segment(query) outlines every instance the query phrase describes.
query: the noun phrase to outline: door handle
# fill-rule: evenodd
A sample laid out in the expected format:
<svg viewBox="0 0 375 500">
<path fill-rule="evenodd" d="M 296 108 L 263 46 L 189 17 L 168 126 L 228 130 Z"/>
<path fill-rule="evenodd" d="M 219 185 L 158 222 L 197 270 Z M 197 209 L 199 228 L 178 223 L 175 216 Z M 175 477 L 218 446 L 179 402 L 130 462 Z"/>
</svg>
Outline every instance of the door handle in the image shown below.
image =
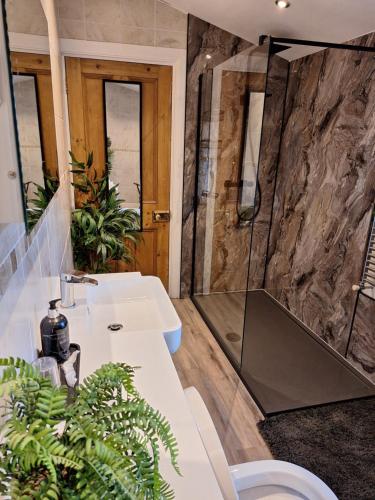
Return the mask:
<svg viewBox="0 0 375 500">
<path fill-rule="evenodd" d="M 170 211 L 168 210 L 156 210 L 152 212 L 152 219 L 154 223 L 167 222 L 171 221 L 170 220 Z"/>
</svg>

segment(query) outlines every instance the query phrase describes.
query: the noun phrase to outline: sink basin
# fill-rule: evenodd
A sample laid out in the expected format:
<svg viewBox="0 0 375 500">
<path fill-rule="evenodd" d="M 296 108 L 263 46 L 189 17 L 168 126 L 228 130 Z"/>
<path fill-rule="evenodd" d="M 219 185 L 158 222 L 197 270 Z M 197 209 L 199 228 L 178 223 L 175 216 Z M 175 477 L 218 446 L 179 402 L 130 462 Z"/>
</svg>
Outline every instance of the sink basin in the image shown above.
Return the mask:
<svg viewBox="0 0 375 500">
<path fill-rule="evenodd" d="M 99 281 L 99 286 L 85 286 L 86 301 L 89 314 L 89 320 L 92 325 L 91 330 L 108 331 L 108 325 L 119 325 L 119 329 L 114 332 L 110 332 L 110 335 L 119 336 L 130 332 L 151 331 L 158 331 L 163 334 L 170 352 L 174 353 L 179 348 L 181 341 L 181 322 L 159 278 L 152 276 L 143 276 L 137 272 L 135 273 L 123 273 L 90 275 Z"/>
</svg>

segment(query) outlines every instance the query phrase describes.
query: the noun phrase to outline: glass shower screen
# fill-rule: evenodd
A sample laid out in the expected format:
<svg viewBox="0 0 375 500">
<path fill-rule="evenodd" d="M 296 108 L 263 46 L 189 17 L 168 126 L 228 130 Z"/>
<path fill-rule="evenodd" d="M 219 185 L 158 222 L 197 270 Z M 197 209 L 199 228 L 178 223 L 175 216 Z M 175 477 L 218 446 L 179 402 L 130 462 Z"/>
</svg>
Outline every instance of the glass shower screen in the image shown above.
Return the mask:
<svg viewBox="0 0 375 500">
<path fill-rule="evenodd" d="M 261 196 L 257 180 L 268 58 L 268 46 L 249 48 L 225 61 L 203 74 L 200 83 L 201 96 L 199 150 L 195 242 L 195 255 L 193 285 L 193 300 L 210 325 L 218 340 L 234 363 L 240 364 L 243 326 L 245 307 L 252 221 L 260 206 Z"/>
</svg>

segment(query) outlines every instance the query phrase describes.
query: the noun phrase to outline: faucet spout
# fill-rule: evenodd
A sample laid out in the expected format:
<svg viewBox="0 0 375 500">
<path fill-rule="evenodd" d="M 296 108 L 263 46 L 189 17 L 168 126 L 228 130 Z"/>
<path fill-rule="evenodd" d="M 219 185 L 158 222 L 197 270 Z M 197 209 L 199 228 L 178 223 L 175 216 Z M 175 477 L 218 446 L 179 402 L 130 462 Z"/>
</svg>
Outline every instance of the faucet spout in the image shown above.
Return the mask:
<svg viewBox="0 0 375 500">
<path fill-rule="evenodd" d="M 88 284 L 96 286 L 98 286 L 98 282 L 96 279 L 86 276 L 79 276 L 71 275 L 69 283 L 84 284 Z"/>
<path fill-rule="evenodd" d="M 73 274 L 62 273 L 60 276 L 61 302 L 61 307 L 66 308 L 71 308 L 75 306 L 74 293 L 74 284 L 86 284 L 96 286 L 99 284 L 97 280 L 88 276 L 82 275 L 78 276 Z"/>
<path fill-rule="evenodd" d="M 97 280 L 93 278 L 87 277 L 83 277 L 83 278 L 82 282 L 88 284 L 96 286 L 98 286 L 98 280 Z"/>
</svg>

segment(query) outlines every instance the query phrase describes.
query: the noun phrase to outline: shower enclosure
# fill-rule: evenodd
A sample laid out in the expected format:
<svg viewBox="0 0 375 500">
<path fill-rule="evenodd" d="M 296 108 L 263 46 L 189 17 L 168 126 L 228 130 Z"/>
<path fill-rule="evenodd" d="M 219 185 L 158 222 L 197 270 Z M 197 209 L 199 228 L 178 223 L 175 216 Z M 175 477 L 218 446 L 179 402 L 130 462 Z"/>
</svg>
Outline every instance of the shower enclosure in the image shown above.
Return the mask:
<svg viewBox="0 0 375 500">
<path fill-rule="evenodd" d="M 192 299 L 226 354 L 265 414 L 372 395 L 375 391 L 370 379 L 372 367 L 368 374 L 361 364 L 357 345 L 372 342 L 355 324 L 358 313 L 371 335 L 375 327 L 371 314 L 363 320 L 363 314 L 358 310 L 359 296 L 363 301 L 364 291 L 352 292 L 352 285 L 360 284 L 374 204 L 375 75 L 374 36 L 359 40 L 359 47 L 261 37 L 261 46 L 253 46 L 201 74 L 199 82 L 199 109 Z M 288 61 L 301 44 L 330 47 L 315 54 Z M 356 363 L 367 376 L 353 367 Z"/>
</svg>

